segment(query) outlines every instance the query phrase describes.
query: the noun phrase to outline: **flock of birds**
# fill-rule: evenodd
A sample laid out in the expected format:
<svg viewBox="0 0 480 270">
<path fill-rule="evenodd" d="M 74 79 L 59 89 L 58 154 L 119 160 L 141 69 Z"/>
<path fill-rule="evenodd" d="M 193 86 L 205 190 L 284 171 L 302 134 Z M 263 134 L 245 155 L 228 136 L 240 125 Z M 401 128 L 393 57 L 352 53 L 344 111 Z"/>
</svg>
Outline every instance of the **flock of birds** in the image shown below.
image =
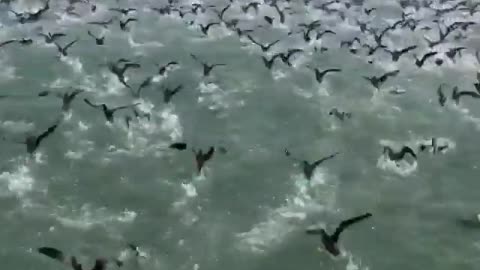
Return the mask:
<svg viewBox="0 0 480 270">
<path fill-rule="evenodd" d="M 439 0 L 438 4 L 443 8 L 435 8 L 434 0 L 402 0 L 398 2 L 403 10 L 395 22 L 382 28 L 373 26 L 370 21 L 357 19 L 355 24 L 359 31 L 358 36 L 348 40 L 341 40 L 337 47 L 317 47 L 315 41 L 320 40 L 327 35 L 335 36 L 337 32 L 324 28 L 321 18 L 314 21 L 307 21 L 285 30 L 285 39 L 299 35 L 308 46 L 300 48 L 290 48 L 286 51 L 272 53 L 283 39 L 265 43 L 260 36 L 255 35 L 256 28 L 248 29 L 241 26 L 243 18 L 229 15 L 229 13 L 254 15 L 262 23 L 256 27 L 267 29 L 275 24 L 284 24 L 290 16 L 301 13 L 293 8 L 294 1 L 286 0 L 269 0 L 245 2 L 231 0 L 221 6 L 198 3 L 184 5 L 174 0 L 169 0 L 167 4 L 149 7 L 160 16 L 177 16 L 189 26 L 197 25 L 200 32 L 207 38 L 212 27 L 222 27 L 231 31 L 244 41 L 259 47 L 262 53 L 260 58 L 266 69 L 272 70 L 275 65 L 282 64 L 291 68 L 298 68 L 293 62 L 296 56 L 310 49 L 315 53 L 323 53 L 337 49 L 356 55 L 362 54 L 370 57 L 368 62 L 374 66 L 376 53 L 383 52 L 391 55 L 391 62 L 397 62 L 403 58 L 411 57 L 416 67 L 421 70 L 431 59 L 431 65 L 443 66 L 445 57 L 454 63 L 466 51 L 470 50 L 480 64 L 479 51 L 465 46 L 454 46 L 442 53 L 434 49 L 438 46 L 453 40 L 458 44 L 467 39 L 471 30 L 477 23 L 473 18 L 480 9 L 480 3 L 473 3 L 469 1 Z M 178 61 L 172 59 L 158 66 L 157 71 L 143 80 L 138 87 L 134 87 L 127 82 L 127 71 L 141 67 L 140 63 L 123 58 L 107 63 L 109 70 L 136 100 L 140 98 L 143 90 L 153 85 L 155 76 L 167 76 L 170 71 L 182 64 Z M 345 21 L 347 12 L 358 12 L 370 19 L 375 16 L 376 8 L 364 5 L 362 1 L 337 0 L 327 1 L 304 0 L 302 5 L 309 8 L 319 10 L 328 15 L 336 15 L 341 21 Z M 133 16 L 138 10 L 134 7 L 114 7 L 109 9 L 112 15 L 104 20 L 87 22 L 89 26 L 107 29 L 117 22 L 122 31 L 129 31 L 129 26 L 141 19 Z M 341 233 L 351 225 L 371 217 L 371 212 L 341 222 L 333 234 L 329 234 L 323 229 L 308 229 L 307 234 L 320 235 L 325 249 L 334 256 L 341 254 L 337 245 Z M 432 38 L 425 36 L 426 51 L 421 51 L 419 44 L 413 44 L 404 48 L 395 48 L 385 45 L 385 39 L 393 31 L 415 31 L 427 34 L 438 33 L 438 37 Z M 384 145 L 383 153 L 392 161 L 402 161 L 408 153 L 416 160 L 418 152 L 430 151 L 436 154 L 447 149 L 449 145 L 438 145 L 438 138 L 432 138 L 430 143 L 422 143 L 417 150 L 405 145 L 399 150 Z M 115 113 L 121 110 L 133 110 L 134 117 L 150 119 L 150 114 L 137 110 L 139 102 L 116 106 L 96 102 L 93 98 L 83 98 L 84 104 L 101 113 L 110 124 L 116 120 Z M 226 153 L 227 149 L 223 147 L 212 146 L 206 151 L 192 147 L 184 142 L 172 142 L 168 148 L 180 151 L 190 150 L 194 153 L 198 174 L 216 152 Z M 38 33 L 46 44 L 54 44 L 60 56 L 68 56 L 70 48 L 78 42 L 78 37 L 65 43 L 60 42 L 68 37 L 65 33 L 56 32 Z M 52 136 L 62 121 L 61 117 L 40 134 L 27 136 L 25 140 L 16 143 L 25 144 L 28 153 L 33 154 L 47 137 Z M 41 8 L 34 12 L 22 12 L 9 9 L 19 24 L 40 23 L 43 16 L 50 11 L 50 0 L 47 0 Z M 78 96 L 86 94 L 84 89 L 73 88 L 63 93 L 48 90 L 39 92 L 38 97 L 56 96 L 63 101 L 62 112 L 71 111 L 71 104 Z M 310 180 L 316 168 L 326 161 L 333 159 L 340 153 L 334 153 L 313 162 L 295 158 L 287 148 L 283 154 L 301 164 L 305 178 Z M 84 269 L 74 256 L 68 256 L 61 251 L 51 247 L 41 247 L 38 252 L 69 265 L 76 270 Z M 455 86 L 449 97 L 458 105 L 461 98 L 480 98 L 480 71 L 472 83 L 473 91 L 461 91 Z M 373 76 L 362 76 L 379 92 L 382 87 L 389 79 L 397 76 L 402 71 L 395 69 Z M 335 74 L 339 75 L 343 72 L 339 66 L 322 70 L 314 66 L 307 65 L 318 84 L 322 84 L 327 77 Z M 92 13 L 98 12 L 94 0 L 68 0 L 68 6 L 64 12 L 70 16 L 81 17 L 76 11 L 77 5 L 86 5 Z M 227 65 L 227 63 L 212 63 L 191 53 L 191 59 L 201 65 L 204 78 L 208 78 L 216 69 Z M 0 43 L 1 49 L 6 50 L 9 45 L 31 46 L 34 42 L 33 38 L 8 39 Z M 175 88 L 163 88 L 163 102 L 168 103 L 184 88 L 180 82 Z M 107 46 L 106 35 L 98 35 L 91 29 L 86 33 L 96 46 Z M 344 122 L 352 117 L 352 112 L 344 112 L 337 108 L 332 108 L 328 114 Z M 444 90 L 445 84 L 441 83 L 437 90 L 438 102 L 440 106 L 444 106 L 449 98 Z M 215 19 L 205 24 L 195 22 L 198 14 L 211 13 Z M 448 23 L 444 19 L 449 13 L 462 13 L 466 19 Z M 110 260 L 97 259 L 93 270 L 103 270 Z M 417 18 L 414 14 L 420 10 L 432 13 L 432 20 Z M 272 9 L 276 15 L 258 18 L 260 10 Z M 140 256 L 138 247 L 130 243 L 129 248 Z M 125 116 L 125 123 L 129 127 L 133 116 Z M 114 259 L 115 264 L 120 267 L 124 264 L 120 259 Z M 470 224 L 472 220 L 464 220 L 465 224 Z M 9 6 L 11 1 L 1 1 Z M 3 99 L 13 95 L 2 95 Z M 400 95 L 404 92 L 391 92 Z M 235 9 L 241 12 L 230 12 Z"/>
</svg>

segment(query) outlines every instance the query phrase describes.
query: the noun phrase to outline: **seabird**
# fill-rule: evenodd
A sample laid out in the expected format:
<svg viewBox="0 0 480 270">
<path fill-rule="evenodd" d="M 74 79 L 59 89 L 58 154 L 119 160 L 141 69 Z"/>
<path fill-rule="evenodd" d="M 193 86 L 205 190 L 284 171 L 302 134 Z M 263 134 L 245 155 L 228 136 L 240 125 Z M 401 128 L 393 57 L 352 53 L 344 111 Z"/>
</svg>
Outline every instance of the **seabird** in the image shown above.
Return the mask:
<svg viewBox="0 0 480 270">
<path fill-rule="evenodd" d="M 282 62 L 289 66 L 293 66 L 292 65 L 290 61 L 290 58 L 297 53 L 303 52 L 303 50 L 301 49 L 290 49 L 285 53 L 279 53 L 279 57 L 281 58 Z"/>
<path fill-rule="evenodd" d="M 272 18 L 268 16 L 264 16 L 264 20 L 271 25 L 273 24 L 273 18 Z"/>
<path fill-rule="evenodd" d="M 453 89 L 452 94 L 452 99 L 456 102 L 454 103 L 459 104 L 460 100 L 460 97 L 465 96 L 469 96 L 473 98 L 480 98 L 480 93 L 476 92 L 468 91 L 459 91 L 457 86 L 456 85 Z"/>
<path fill-rule="evenodd" d="M 127 25 L 131 22 L 135 22 L 139 20 L 135 18 L 129 18 L 124 21 L 120 20 L 119 21 L 119 25 L 121 30 L 125 31 L 129 30 L 127 28 Z"/>
<path fill-rule="evenodd" d="M 163 65 L 157 64 L 158 68 L 159 68 L 158 73 L 159 75 L 163 76 L 166 72 L 170 66 L 174 65 L 178 65 L 178 62 L 174 61 L 172 61 L 168 62 L 169 63 Z"/>
<path fill-rule="evenodd" d="M 82 265 L 78 262 L 75 256 L 69 256 L 71 257 L 66 256 L 63 252 L 55 248 L 51 247 L 41 247 L 36 250 L 40 253 L 50 258 L 58 261 L 64 264 L 69 265 L 75 270 L 81 270 L 83 269 Z M 100 258 L 95 260 L 95 264 L 92 270 L 105 270 L 108 262 L 106 259 Z"/>
<path fill-rule="evenodd" d="M 199 26 L 201 30 L 204 35 L 208 35 L 208 30 L 209 30 L 211 26 L 218 25 L 220 25 L 220 22 L 213 22 L 206 25 L 200 24 L 199 25 Z"/>
<path fill-rule="evenodd" d="M 153 78 L 153 76 L 149 76 L 145 78 L 139 86 L 135 92 L 133 89 L 129 88 L 133 97 L 138 98 L 140 98 L 141 94 L 141 91 L 145 88 L 146 88 L 151 85 Z"/>
<path fill-rule="evenodd" d="M 134 107 L 140 104 L 141 103 L 137 103 L 129 105 L 120 106 L 112 108 L 108 108 L 106 104 L 94 104 L 90 102 L 86 97 L 84 100 L 85 103 L 94 108 L 102 110 L 108 122 L 113 123 L 114 119 L 114 113 L 119 110 L 129 108 Z"/>
<path fill-rule="evenodd" d="M 371 212 L 361 215 L 341 222 L 332 235 L 328 235 L 324 228 L 319 229 L 310 229 L 306 230 L 306 234 L 317 235 L 321 235 L 323 244 L 326 250 L 331 254 L 335 256 L 340 255 L 340 251 L 338 247 L 338 241 L 341 233 L 347 228 L 352 225 L 372 216 Z"/>
<path fill-rule="evenodd" d="M 223 17 L 226 11 L 230 8 L 231 4 L 228 4 L 228 5 L 221 10 L 222 11 L 214 10 L 215 13 L 217 13 L 218 17 L 221 21 L 224 21 Z"/>
<path fill-rule="evenodd" d="M 442 90 L 442 85 L 440 85 L 437 89 L 438 100 L 439 104 L 443 107 L 445 104 L 447 100 L 447 99 Z"/>
<path fill-rule="evenodd" d="M 413 156 L 415 160 L 417 157 L 415 153 L 411 148 L 407 146 L 403 146 L 401 150 L 398 152 L 394 152 L 394 151 L 391 147 L 387 146 L 384 146 L 383 151 L 384 154 L 387 154 L 388 158 L 393 161 L 398 161 L 404 158 L 404 157 L 407 153 Z"/>
<path fill-rule="evenodd" d="M 281 24 L 285 23 L 285 16 L 284 12 L 280 10 L 278 6 L 276 0 L 272 5 L 279 15 L 279 20 Z"/>
<path fill-rule="evenodd" d="M 215 151 L 215 149 L 212 145 L 206 153 L 204 153 L 201 149 L 197 151 L 193 149 L 195 156 L 197 167 L 197 171 L 199 175 L 205 163 L 211 159 L 212 158 Z"/>
<path fill-rule="evenodd" d="M 371 46 L 368 44 L 363 44 L 362 46 L 363 48 L 367 48 L 368 50 L 367 55 L 370 56 L 374 54 L 377 50 L 383 48 L 383 49 L 387 47 L 386 46 L 379 44 L 378 44 L 375 46 Z"/>
<path fill-rule="evenodd" d="M 285 154 L 286 156 L 291 158 L 295 161 L 300 163 L 302 167 L 302 170 L 306 179 L 310 180 L 313 175 L 314 172 L 317 167 L 324 162 L 333 158 L 340 153 L 338 152 L 337 152 L 326 157 L 320 159 L 311 163 L 305 160 L 300 160 L 293 157 L 292 156 L 288 149 L 285 149 Z"/>
<path fill-rule="evenodd" d="M 49 44 L 54 42 L 58 38 L 66 36 L 66 34 L 62 33 L 53 33 L 48 32 L 47 34 L 41 33 L 37 34 L 45 38 L 45 43 Z"/>
<path fill-rule="evenodd" d="M 266 45 L 260 43 L 256 41 L 249 35 L 247 35 L 247 38 L 253 43 L 259 46 L 263 52 L 266 52 L 272 47 L 279 42 L 280 42 L 280 40 L 276 40 L 271 43 L 264 44 Z"/>
<path fill-rule="evenodd" d="M 73 91 L 63 93 L 56 93 L 54 94 L 56 97 L 61 98 L 63 103 L 62 106 L 62 111 L 66 112 L 70 110 L 71 104 L 77 95 L 81 94 L 82 93 L 86 91 L 82 89 L 73 89 Z M 43 97 L 52 94 L 52 92 L 47 90 L 48 91 L 43 91 L 38 94 L 38 96 Z"/>
<path fill-rule="evenodd" d="M 276 54 L 272 56 L 271 59 L 268 59 L 264 56 L 261 57 L 263 61 L 263 62 L 267 69 L 271 70 L 272 67 L 276 58 L 281 57 L 281 54 Z"/>
<path fill-rule="evenodd" d="M 315 68 L 308 66 L 308 67 L 314 71 L 316 80 L 320 85 L 323 81 L 324 76 L 328 73 L 335 72 L 341 72 L 342 70 L 337 68 L 333 68 L 324 70 L 322 71 L 317 68 Z"/>
<path fill-rule="evenodd" d="M 388 78 L 396 76 L 399 72 L 399 70 L 395 70 L 388 72 L 378 77 L 376 76 L 369 77 L 365 76 L 363 77 L 367 80 L 377 89 L 379 89 L 383 83 L 385 83 Z"/>
<path fill-rule="evenodd" d="M 417 48 L 417 46 L 415 45 L 413 45 L 400 50 L 396 50 L 392 51 L 388 49 L 383 49 L 387 52 L 390 53 L 392 57 L 392 61 L 397 62 L 402 55 L 408 52 Z"/>
<path fill-rule="evenodd" d="M 337 108 L 333 108 L 329 113 L 329 115 L 333 115 L 339 119 L 339 120 L 343 121 L 347 118 L 351 118 L 352 114 L 349 112 L 340 112 Z"/>
<path fill-rule="evenodd" d="M 209 65 L 208 63 L 201 61 L 198 57 L 193 54 L 190 54 L 193 59 L 201 64 L 202 64 L 203 68 L 203 74 L 205 77 L 210 75 L 210 74 L 214 67 L 221 66 L 227 66 L 224 64 L 213 64 Z"/>
<path fill-rule="evenodd" d="M 18 43 L 23 46 L 31 45 L 33 42 L 33 40 L 31 39 L 24 38 L 20 39 L 14 39 L 6 41 L 0 43 L 0 47 L 2 47 L 9 44 L 17 42 Z"/>
<path fill-rule="evenodd" d="M 126 71 L 130 68 L 141 68 L 140 64 L 136 63 L 134 63 L 126 59 L 120 59 L 115 62 L 109 62 L 108 65 L 109 70 L 114 74 L 115 74 L 120 82 L 127 87 L 130 88 L 130 86 L 126 83 L 124 75 Z M 120 65 L 124 64 L 123 65 L 123 66 Z"/>
<path fill-rule="evenodd" d="M 57 48 L 57 49 L 61 55 L 66 56 L 68 56 L 67 50 L 79 40 L 77 39 L 75 40 L 74 40 L 63 47 L 61 47 L 58 43 L 54 42 L 54 44 Z"/>
<path fill-rule="evenodd" d="M 453 63 L 455 63 L 455 57 L 457 54 L 457 52 L 460 57 L 461 55 L 461 51 L 467 49 L 466 47 L 454 47 L 456 48 L 451 48 L 449 51 L 445 52 L 445 54 L 448 58 L 452 60 Z"/>
<path fill-rule="evenodd" d="M 58 120 L 51 126 L 48 129 L 37 136 L 35 135 L 27 135 L 27 136 L 24 141 L 17 142 L 15 143 L 25 144 L 27 149 L 27 153 L 32 154 L 37 150 L 40 145 L 42 141 L 54 132 L 58 126 L 60 121 Z"/>
<path fill-rule="evenodd" d="M 90 37 L 94 38 L 95 40 L 96 45 L 104 45 L 105 40 L 105 36 L 98 37 L 94 35 L 91 31 L 88 30 L 87 33 Z"/>
<path fill-rule="evenodd" d="M 321 39 L 323 36 L 323 35 L 327 34 L 331 34 L 336 35 L 336 32 L 329 30 L 323 30 L 325 31 L 317 32 L 316 39 L 317 40 Z"/>
<path fill-rule="evenodd" d="M 180 85 L 173 89 L 167 88 L 166 87 L 163 91 L 163 95 L 164 101 L 165 103 L 169 103 L 173 96 L 179 92 L 183 87 L 183 85 Z"/>
<path fill-rule="evenodd" d="M 369 9 L 365 8 L 364 11 L 366 15 L 370 15 L 372 11 L 375 11 L 377 9 L 375 8 L 371 8 Z"/>
</svg>

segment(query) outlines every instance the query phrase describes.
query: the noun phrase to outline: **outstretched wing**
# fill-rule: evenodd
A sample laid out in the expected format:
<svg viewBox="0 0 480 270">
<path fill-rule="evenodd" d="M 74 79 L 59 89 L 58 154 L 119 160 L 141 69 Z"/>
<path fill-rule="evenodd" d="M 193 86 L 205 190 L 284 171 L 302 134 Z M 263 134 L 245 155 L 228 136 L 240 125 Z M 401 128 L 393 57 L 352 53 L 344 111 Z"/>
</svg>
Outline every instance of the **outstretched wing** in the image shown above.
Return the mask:
<svg viewBox="0 0 480 270">
<path fill-rule="evenodd" d="M 348 227 L 363 220 L 372 216 L 372 214 L 371 213 L 367 213 L 362 215 L 361 215 L 341 222 L 339 226 L 337 228 L 332 236 L 332 240 L 335 242 L 337 242 L 341 233 Z"/>
<path fill-rule="evenodd" d="M 214 153 L 215 149 L 214 147 L 210 147 L 208 152 L 203 156 L 204 160 L 207 161 L 211 159 Z"/>
<path fill-rule="evenodd" d="M 318 160 L 313 163 L 313 164 L 315 167 L 328 160 L 334 158 L 337 154 L 338 156 L 339 152 L 337 152 L 333 154 Z"/>
<path fill-rule="evenodd" d="M 55 123 L 54 125 L 50 127 L 44 132 L 37 137 L 36 141 L 36 145 L 38 148 L 38 146 L 41 142 L 44 139 L 54 132 L 58 126 L 58 123 Z"/>
<path fill-rule="evenodd" d="M 0 47 L 4 46 L 11 43 L 18 41 L 14 39 L 13 39 L 11 40 L 10 40 L 0 43 Z"/>
<path fill-rule="evenodd" d="M 66 258 L 63 252 L 55 248 L 51 247 L 41 247 L 36 250 L 39 252 L 39 253 L 44 255 L 55 260 L 59 261 L 63 263 L 66 263 Z"/>
<path fill-rule="evenodd" d="M 103 106 L 106 104 L 94 104 L 86 98 L 84 100 L 85 103 L 94 108 L 98 108 Z"/>
<path fill-rule="evenodd" d="M 78 41 L 78 39 L 75 40 L 67 44 L 64 48 L 64 50 L 66 50 Z"/>
<path fill-rule="evenodd" d="M 140 103 L 136 103 L 134 104 L 126 105 L 117 107 L 110 109 L 113 111 L 115 111 L 128 108 L 134 107 L 140 105 Z"/>
</svg>

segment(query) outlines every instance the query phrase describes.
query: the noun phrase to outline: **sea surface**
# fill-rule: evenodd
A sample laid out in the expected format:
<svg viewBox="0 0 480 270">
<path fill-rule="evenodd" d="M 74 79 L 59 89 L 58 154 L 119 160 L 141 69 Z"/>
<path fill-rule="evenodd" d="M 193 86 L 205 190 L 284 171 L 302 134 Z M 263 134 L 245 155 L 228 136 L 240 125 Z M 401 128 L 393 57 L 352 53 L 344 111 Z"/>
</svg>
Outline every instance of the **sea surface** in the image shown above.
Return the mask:
<svg viewBox="0 0 480 270">
<path fill-rule="evenodd" d="M 71 268 L 35 252 L 38 247 L 51 246 L 78 257 L 86 270 L 91 268 L 96 257 L 117 257 L 131 241 L 147 256 L 125 262 L 124 269 L 173 270 L 281 270 L 336 269 L 355 270 L 480 269 L 480 230 L 462 227 L 457 220 L 474 216 L 480 212 L 480 107 L 477 99 L 463 97 L 458 105 L 449 99 L 444 107 L 438 104 L 437 89 L 444 82 L 443 90 L 448 98 L 454 85 L 471 92 L 480 66 L 473 53 L 480 48 L 480 27 L 469 28 L 467 40 L 457 42 L 452 39 L 434 48 L 438 53 L 459 45 L 467 46 L 455 63 L 440 53 L 445 62 L 439 68 L 430 58 L 422 68 L 415 67 L 412 52 L 395 61 L 381 49 L 373 56 L 366 56 L 364 51 L 355 55 L 339 47 L 339 42 L 359 35 L 363 41 L 370 38 L 360 32 L 355 20 L 370 21 L 372 26 L 385 27 L 401 17 L 401 8 L 396 1 L 373 0 L 345 11 L 345 20 L 317 9 L 307 8 L 302 1 L 278 2 L 281 7 L 290 6 L 299 12 L 287 16 L 284 25 L 276 19 L 271 27 L 262 16 L 278 16 L 273 8 L 261 4 L 258 16 L 252 9 L 245 15 L 240 8 L 241 1 L 234 1 L 224 18 L 238 18 L 242 29 L 256 29 L 251 35 L 264 43 L 282 39 L 265 54 L 247 39 L 222 26 L 212 26 L 205 37 L 196 24 L 218 21 L 217 15 L 210 10 L 195 16 L 161 15 L 149 8 L 167 5 L 165 1 L 94 1 L 98 9 L 92 14 L 89 4 L 76 4 L 75 12 L 81 17 L 66 14 L 67 1 L 50 0 L 50 9 L 38 22 L 19 24 L 6 4 L 0 7 L 0 41 L 32 37 L 34 43 L 28 46 L 11 44 L 0 47 L 0 95 L 11 95 L 0 100 L 0 221 L 0 263 L 3 270 L 64 269 Z M 305 235 L 306 228 L 325 227 L 332 233 L 341 221 L 367 212 L 373 213 L 372 217 L 346 230 L 340 238 L 341 256 L 334 258 L 323 250 L 320 236 Z M 140 98 L 134 98 L 108 69 L 106 63 L 122 58 L 141 63 L 141 68 L 128 70 L 125 74 L 127 83 L 136 89 L 147 76 L 155 75 L 152 85 L 144 89 Z M 396 163 L 385 158 L 381 153 L 385 144 L 397 150 L 406 144 L 416 150 L 421 142 L 428 143 L 433 136 L 449 148 L 439 153 L 417 152 L 417 160 L 408 157 Z M 383 41 L 391 48 L 403 48 L 416 43 L 419 56 L 428 52 L 423 36 L 436 37 L 436 33 L 405 30 L 390 31 Z M 299 34 L 286 35 L 300 23 L 321 20 L 323 30 L 330 29 L 337 33 L 307 44 Z M 137 111 L 150 114 L 150 118 L 134 118 L 132 109 L 117 110 L 114 123 L 107 123 L 101 111 L 86 105 L 84 98 L 111 106 L 139 103 Z M 107 9 L 120 6 L 137 8 L 129 16 L 139 20 L 129 24 L 128 32 L 119 29 L 118 19 L 107 28 L 86 23 L 124 16 Z M 19 144 L 27 134 L 39 135 L 59 119 L 61 123 L 56 131 L 43 141 L 34 155 L 28 155 L 24 145 Z M 298 159 L 313 161 L 337 152 L 336 157 L 321 164 L 310 181 L 305 178 L 299 164 L 284 154 L 286 148 Z M 292 58 L 292 68 L 278 60 L 270 71 L 264 65 L 260 56 L 285 51 L 290 47 L 305 50 Z M 62 100 L 53 95 L 39 97 L 41 91 L 66 92 L 74 87 L 86 90 L 73 101 L 71 112 L 61 112 Z M 224 147 L 226 152 L 217 151 L 198 176 L 191 147 L 206 150 L 211 146 Z M 45 43 L 38 32 L 65 32 L 57 42 L 62 45 L 79 38 L 65 56 L 59 56 L 55 45 Z M 363 76 L 380 75 L 395 68 L 401 71 L 376 90 Z M 10 7 L 16 11 L 37 10 L 44 4 L 33 1 L 13 1 Z M 343 72 L 327 74 L 320 85 L 308 66 L 321 68 L 340 68 Z M 203 77 L 202 66 L 190 54 L 206 62 L 227 64 L 213 69 L 211 76 Z M 412 15 L 434 28 L 431 11 L 421 9 Z M 184 87 L 165 105 L 162 91 L 179 85 Z M 170 60 L 180 63 L 160 77 L 157 64 L 167 64 Z M 351 117 L 343 121 L 329 114 L 332 108 L 351 113 Z M 86 30 L 106 37 L 104 46 L 97 46 Z M 463 12 L 445 14 L 445 21 L 466 20 Z M 189 150 L 178 151 L 167 148 L 172 142 L 188 143 Z M 365 16 L 364 7 L 376 7 L 375 16 Z M 220 10 L 228 1 L 207 1 Z M 480 12 L 467 20 L 480 21 Z M 435 2 L 435 8 L 452 6 Z M 125 121 L 126 116 L 132 117 L 129 128 Z M 327 52 L 314 51 L 327 46 Z M 398 96 L 392 90 L 406 91 Z M 182 1 L 182 5 L 190 5 L 193 1 Z"/>
</svg>

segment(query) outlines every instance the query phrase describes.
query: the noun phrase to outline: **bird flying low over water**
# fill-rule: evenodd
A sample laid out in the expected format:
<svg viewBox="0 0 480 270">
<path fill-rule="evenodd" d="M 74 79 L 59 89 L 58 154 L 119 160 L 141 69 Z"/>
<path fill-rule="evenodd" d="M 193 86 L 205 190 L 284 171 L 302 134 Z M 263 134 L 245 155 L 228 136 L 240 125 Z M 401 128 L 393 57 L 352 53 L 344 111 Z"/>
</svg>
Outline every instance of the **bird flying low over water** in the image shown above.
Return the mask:
<svg viewBox="0 0 480 270">
<path fill-rule="evenodd" d="M 343 231 L 354 224 L 364 220 L 371 217 L 372 215 L 371 213 L 367 213 L 347 220 L 342 221 L 336 229 L 334 233 L 330 235 L 322 228 L 320 229 L 310 229 L 306 230 L 306 233 L 312 235 L 321 235 L 322 240 L 322 244 L 323 244 L 325 248 L 331 255 L 336 256 L 340 255 L 340 251 L 338 247 L 338 243 L 340 235 Z"/>
<path fill-rule="evenodd" d="M 305 160 L 301 160 L 293 157 L 288 149 L 285 149 L 285 154 L 286 156 L 291 158 L 295 161 L 300 163 L 302 167 L 302 170 L 306 179 L 310 180 L 315 170 L 319 165 L 328 160 L 332 159 L 337 155 L 340 153 L 338 152 L 330 155 L 320 159 L 311 163 Z"/>
<path fill-rule="evenodd" d="M 33 154 L 38 148 L 43 141 L 52 134 L 53 134 L 59 125 L 61 120 L 57 120 L 56 122 L 45 131 L 44 131 L 38 135 L 30 135 L 32 134 L 27 135 L 25 139 L 22 141 L 12 141 L 12 142 L 26 145 L 26 149 L 28 154 Z M 5 138 L 2 139 L 6 140 Z"/>
<path fill-rule="evenodd" d="M 106 104 L 93 104 L 89 99 L 85 98 L 84 102 L 91 107 L 97 109 L 101 109 L 105 117 L 108 122 L 113 123 L 114 121 L 114 114 L 116 111 L 129 108 L 134 107 L 140 104 L 141 103 L 138 103 L 127 105 L 120 106 L 112 108 L 108 108 Z"/>
<path fill-rule="evenodd" d="M 389 159 L 393 161 L 397 161 L 401 160 L 406 156 L 404 155 L 409 154 L 415 159 L 417 159 L 417 157 L 413 149 L 407 146 L 403 146 L 400 151 L 396 152 L 390 147 L 388 146 L 384 146 L 383 151 L 384 155 L 385 153 Z"/>
</svg>

